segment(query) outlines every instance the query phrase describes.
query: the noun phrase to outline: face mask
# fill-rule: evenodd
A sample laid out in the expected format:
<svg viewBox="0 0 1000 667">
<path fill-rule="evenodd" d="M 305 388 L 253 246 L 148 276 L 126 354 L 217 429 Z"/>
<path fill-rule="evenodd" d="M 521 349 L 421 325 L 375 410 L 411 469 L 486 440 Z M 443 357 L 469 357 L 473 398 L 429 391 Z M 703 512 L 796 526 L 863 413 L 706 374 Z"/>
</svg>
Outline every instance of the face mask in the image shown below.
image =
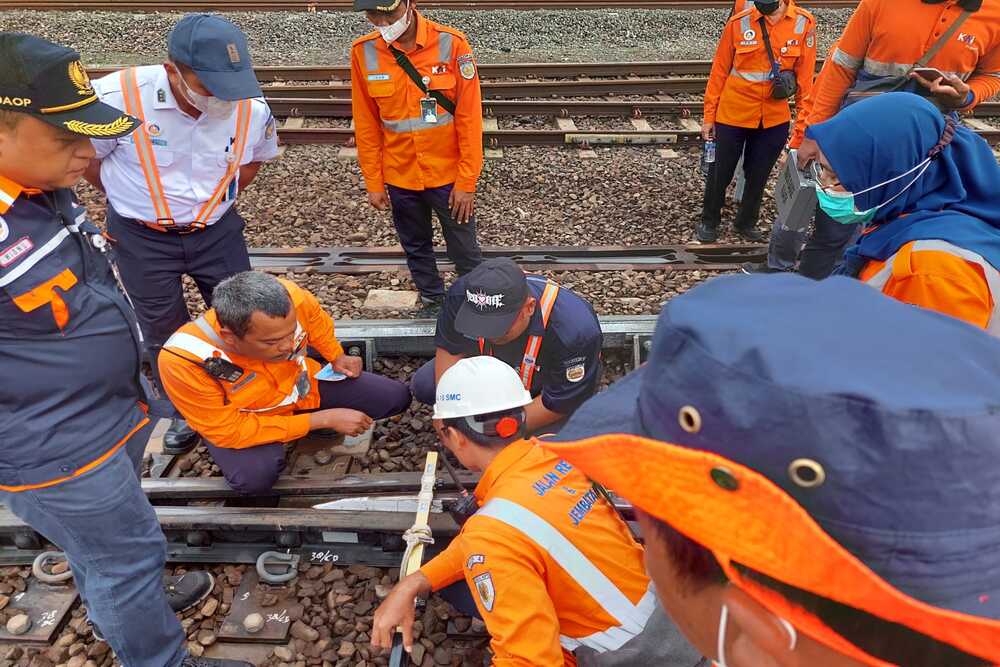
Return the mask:
<svg viewBox="0 0 1000 667">
<path fill-rule="evenodd" d="M 181 91 L 184 97 L 199 111 L 209 118 L 218 120 L 227 118 L 232 115 L 236 108 L 237 102 L 233 101 L 222 100 L 216 97 L 202 95 L 192 90 L 181 75 L 179 71 L 177 71 L 178 78 L 180 82 Z"/>
<path fill-rule="evenodd" d="M 780 5 L 780 2 L 759 2 L 755 0 L 754 4 L 760 13 L 766 15 L 770 15 L 777 11 Z"/>
<path fill-rule="evenodd" d="M 718 658 L 715 662 L 716 667 L 727 667 L 725 653 L 725 644 L 728 616 L 728 607 L 723 605 L 721 611 L 718 633 L 717 646 L 717 654 Z M 789 651 L 794 651 L 797 646 L 797 632 L 790 622 L 782 618 L 777 618 L 789 634 Z"/>
<path fill-rule="evenodd" d="M 902 195 L 918 180 L 930 165 L 931 158 L 927 158 L 913 168 L 898 176 L 856 193 L 848 192 L 827 192 L 817 181 L 815 185 L 819 207 L 836 222 L 842 224 L 868 224 L 873 220 L 877 211 Z M 899 192 L 891 198 L 879 205 L 864 211 L 857 211 L 855 204 L 856 196 L 884 186 L 899 180 L 919 169 L 919 173 Z"/>
<path fill-rule="evenodd" d="M 378 26 L 377 28 L 386 43 L 390 44 L 398 39 L 405 33 L 409 26 L 409 1 L 407 1 L 406 9 L 402 17 L 393 23 L 386 26 Z"/>
</svg>

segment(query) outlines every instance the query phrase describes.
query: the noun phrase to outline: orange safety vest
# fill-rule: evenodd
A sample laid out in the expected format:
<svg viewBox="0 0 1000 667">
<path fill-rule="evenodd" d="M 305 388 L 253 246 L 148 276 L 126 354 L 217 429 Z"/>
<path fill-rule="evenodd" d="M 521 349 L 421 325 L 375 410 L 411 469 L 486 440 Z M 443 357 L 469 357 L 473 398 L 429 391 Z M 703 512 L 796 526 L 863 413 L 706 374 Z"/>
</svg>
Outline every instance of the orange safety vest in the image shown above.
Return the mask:
<svg viewBox="0 0 1000 667">
<path fill-rule="evenodd" d="M 530 392 L 531 386 L 537 363 L 537 358 L 543 339 L 543 335 L 533 335 L 528 337 L 519 372 L 524 388 Z M 540 303 L 543 331 L 546 329 L 559 291 L 559 285 L 553 282 L 547 282 L 545 289 L 540 299 Z M 485 339 L 480 337 L 478 341 L 481 354 L 485 354 Z"/>
<path fill-rule="evenodd" d="M 120 78 L 125 106 L 125 112 L 144 121 L 133 135 L 137 156 L 149 189 L 157 220 L 149 222 L 163 231 L 177 226 L 171 214 L 160 176 L 150 137 L 148 131 L 135 68 L 120 71 Z M 237 106 L 234 150 L 231 155 L 231 160 L 224 175 L 209 200 L 205 203 L 190 226 L 192 230 L 204 228 L 208 221 L 219 205 L 232 180 L 237 176 L 246 146 L 252 114 L 252 100 L 241 100 Z"/>
</svg>

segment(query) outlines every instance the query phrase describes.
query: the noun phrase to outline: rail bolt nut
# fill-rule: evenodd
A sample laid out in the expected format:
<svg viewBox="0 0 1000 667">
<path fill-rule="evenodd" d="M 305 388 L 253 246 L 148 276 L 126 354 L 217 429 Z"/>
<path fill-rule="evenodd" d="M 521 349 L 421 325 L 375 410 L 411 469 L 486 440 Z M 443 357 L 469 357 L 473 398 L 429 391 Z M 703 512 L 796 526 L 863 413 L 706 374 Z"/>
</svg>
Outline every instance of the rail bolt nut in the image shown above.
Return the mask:
<svg viewBox="0 0 1000 667">
<path fill-rule="evenodd" d="M 246 631 L 251 634 L 259 632 L 265 626 L 265 621 L 262 615 L 258 613 L 251 613 L 246 616 L 243 621 L 243 625 Z"/>
<path fill-rule="evenodd" d="M 19 614 L 7 620 L 6 629 L 9 634 L 17 636 L 25 634 L 31 627 L 31 619 L 25 614 Z"/>
<path fill-rule="evenodd" d="M 313 455 L 313 457 L 316 463 L 320 465 L 325 465 L 331 462 L 333 455 L 328 449 L 317 450 Z"/>
</svg>

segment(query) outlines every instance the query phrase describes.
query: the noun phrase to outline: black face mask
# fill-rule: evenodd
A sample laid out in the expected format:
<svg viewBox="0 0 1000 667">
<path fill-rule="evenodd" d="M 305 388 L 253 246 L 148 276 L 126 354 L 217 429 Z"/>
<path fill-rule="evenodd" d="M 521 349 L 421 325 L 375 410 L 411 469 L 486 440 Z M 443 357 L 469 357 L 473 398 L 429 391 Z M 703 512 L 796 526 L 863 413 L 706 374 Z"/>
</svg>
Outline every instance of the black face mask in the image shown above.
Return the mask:
<svg viewBox="0 0 1000 667">
<path fill-rule="evenodd" d="M 766 15 L 770 15 L 776 12 L 780 6 L 780 2 L 764 2 L 755 0 L 754 2 L 755 6 L 760 13 Z"/>
<path fill-rule="evenodd" d="M 981 8 L 982 0 L 959 0 L 958 4 L 966 11 L 975 12 Z M 947 0 L 921 0 L 925 4 L 939 4 Z"/>
</svg>

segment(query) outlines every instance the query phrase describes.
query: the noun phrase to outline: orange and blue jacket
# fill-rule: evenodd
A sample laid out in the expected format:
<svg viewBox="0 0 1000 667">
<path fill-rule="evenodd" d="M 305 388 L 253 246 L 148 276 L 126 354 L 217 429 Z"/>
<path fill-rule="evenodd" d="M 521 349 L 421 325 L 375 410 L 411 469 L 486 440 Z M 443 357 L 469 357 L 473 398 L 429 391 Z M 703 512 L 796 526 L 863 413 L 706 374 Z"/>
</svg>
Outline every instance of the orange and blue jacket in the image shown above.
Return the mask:
<svg viewBox="0 0 1000 667">
<path fill-rule="evenodd" d="M 772 98 L 772 67 L 763 38 L 760 22 L 763 15 L 754 7 L 737 13 L 727 22 L 718 45 L 705 94 L 704 107 L 704 121 L 748 128 L 769 128 L 791 121 L 789 100 Z M 766 23 L 774 56 L 781 70 L 794 70 L 798 86 L 795 99 L 797 108 L 796 121 L 789 145 L 795 148 L 801 143 L 815 71 L 816 53 L 816 22 L 812 14 L 789 0 L 785 16 L 775 24 Z"/>
<path fill-rule="evenodd" d="M 962 12 L 962 7 L 954 0 L 931 4 L 915 0 L 861 0 L 819 75 L 812 100 L 808 124 L 813 125 L 829 119 L 839 111 L 847 94 L 857 81 L 889 76 L 902 76 L 932 47 Z M 967 81 L 973 95 L 967 110 L 1000 92 L 1000 2 L 986 0 L 978 11 L 971 15 L 927 65 L 943 72 L 955 74 Z"/>
<path fill-rule="evenodd" d="M 572 651 L 585 645 L 599 652 L 614 650 L 642 631 L 655 606 L 655 593 L 644 570 L 642 549 L 634 540 L 626 523 L 580 471 L 531 441 L 520 440 L 505 447 L 486 468 L 474 493 L 481 506 L 448 547 L 421 569 L 435 591 L 465 578 L 490 634 L 495 666 L 506 667 L 525 665 L 548 667 L 576 664 Z"/>
<path fill-rule="evenodd" d="M 46 192 L 25 188 L 0 174 L 0 416 L 0 490 L 14 492 L 52 486 L 89 471 L 108 459 L 147 423 L 140 369 L 142 338 L 131 305 L 119 287 L 104 251 L 106 242 L 99 229 L 87 220 L 86 211 L 69 188 Z"/>
<path fill-rule="evenodd" d="M 278 442 L 289 442 L 305 436 L 309 431 L 309 414 L 295 414 L 299 411 L 318 408 L 320 403 L 316 374 L 321 368 L 320 363 L 304 354 L 309 345 L 330 362 L 345 352 L 335 336 L 333 321 L 310 292 L 286 280 L 281 280 L 289 292 L 297 317 L 295 354 L 291 360 L 263 361 L 242 356 L 226 350 L 219 334 L 219 324 L 213 308 L 197 320 L 184 325 L 168 339 L 158 357 L 159 369 L 163 385 L 172 402 L 194 430 L 216 446 L 237 449 Z M 210 375 L 201 364 L 210 357 L 220 357 L 238 366 L 244 373 L 233 381 L 222 380 Z M 309 374 L 309 391 L 303 395 L 295 385 L 302 371 Z"/>
<path fill-rule="evenodd" d="M 909 242 L 884 261 L 871 260 L 860 270 L 859 279 L 888 295 L 901 301 L 949 315 L 986 330 L 993 335 L 1000 336 L 1000 272 L 979 255 L 941 240 L 930 239 Z"/>
<path fill-rule="evenodd" d="M 436 105 L 436 123 L 427 123 L 422 113 L 420 101 L 425 95 L 400 66 L 377 30 L 355 41 L 351 51 L 352 105 L 359 162 L 368 192 L 383 192 L 386 184 L 410 190 L 423 190 L 451 184 L 460 191 L 474 192 L 483 164 L 483 136 L 482 105 L 478 71 L 468 42 L 460 31 L 435 23 L 414 12 L 417 27 L 415 47 L 406 54 L 431 91 L 438 91 L 455 103 L 455 115 Z"/>
</svg>

